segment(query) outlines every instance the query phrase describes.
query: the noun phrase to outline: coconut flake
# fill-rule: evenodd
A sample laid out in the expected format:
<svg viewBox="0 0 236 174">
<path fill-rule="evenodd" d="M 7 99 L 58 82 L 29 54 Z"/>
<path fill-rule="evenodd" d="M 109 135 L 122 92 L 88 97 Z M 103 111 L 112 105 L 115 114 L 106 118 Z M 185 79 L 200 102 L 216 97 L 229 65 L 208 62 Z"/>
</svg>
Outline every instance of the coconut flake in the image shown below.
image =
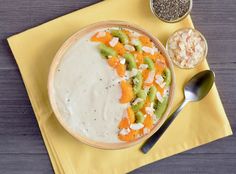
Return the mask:
<svg viewBox="0 0 236 174">
<path fill-rule="evenodd" d="M 145 83 L 149 83 L 148 84 L 153 82 L 155 75 L 155 70 L 153 70 L 149 72 L 148 77 L 145 81 Z"/>
<path fill-rule="evenodd" d="M 144 126 L 142 123 L 133 123 L 135 124 L 131 124 L 130 127 L 131 129 L 136 130 L 142 129 Z"/>
<path fill-rule="evenodd" d="M 159 52 L 158 48 L 156 47 L 153 48 L 154 52 Z"/>
<path fill-rule="evenodd" d="M 142 49 L 144 52 L 149 53 L 152 55 L 154 55 L 155 52 L 153 48 L 145 46 L 143 46 Z"/>
<path fill-rule="evenodd" d="M 131 104 L 134 105 L 135 105 L 143 101 L 143 99 L 142 98 L 138 98 Z"/>
<path fill-rule="evenodd" d="M 164 82 L 164 78 L 160 75 L 156 75 L 155 78 L 156 80 L 155 81 L 159 86 Z"/>
<path fill-rule="evenodd" d="M 148 134 L 150 131 L 150 129 L 146 128 L 144 128 L 143 131 L 144 134 Z"/>
<path fill-rule="evenodd" d="M 135 45 L 135 46 L 139 44 L 139 40 L 137 39 L 133 39 L 135 38 L 131 39 L 131 44 Z"/>
<path fill-rule="evenodd" d="M 126 129 L 124 128 L 120 130 L 119 134 L 124 135 L 125 135 L 129 134 L 130 130 L 129 128 Z"/>
<path fill-rule="evenodd" d="M 126 59 L 124 58 L 120 58 L 120 64 L 124 64 L 123 65 L 126 63 Z"/>
<path fill-rule="evenodd" d="M 164 82 L 158 86 L 162 87 L 160 88 L 164 88 L 166 84 L 166 82 Z"/>
<path fill-rule="evenodd" d="M 134 51 L 135 51 L 135 50 L 134 46 L 129 45 L 125 45 L 124 48 L 128 51 L 132 51 L 130 52 Z"/>
<path fill-rule="evenodd" d="M 177 46 L 176 42 L 171 42 L 169 46 L 171 49 L 176 49 L 177 47 Z"/>
<path fill-rule="evenodd" d="M 130 73 L 130 76 L 133 77 L 137 75 L 138 71 L 138 69 L 134 68 L 133 68 Z"/>
<path fill-rule="evenodd" d="M 98 32 L 99 33 L 95 36 L 98 38 L 105 37 L 106 36 L 106 32 L 105 31 L 102 31 Z"/>
<path fill-rule="evenodd" d="M 152 115 L 151 116 L 153 120 L 153 123 L 155 124 L 159 121 L 159 117 L 158 119 L 157 116 L 154 114 Z"/>
<path fill-rule="evenodd" d="M 148 115 L 153 115 L 154 111 L 155 111 L 153 107 L 145 107 L 145 110 Z"/>
<path fill-rule="evenodd" d="M 139 71 L 138 69 L 134 68 L 130 71 L 126 71 L 125 74 L 125 79 L 129 79 L 135 76 L 136 76 Z"/>
<path fill-rule="evenodd" d="M 119 38 L 117 37 L 113 37 L 111 41 L 109 43 L 111 47 L 115 47 L 119 41 Z"/>
<path fill-rule="evenodd" d="M 149 107 L 145 107 L 145 110 L 148 115 L 153 116 L 154 114 L 155 109 L 154 108 L 154 103 L 152 102 Z"/>
<path fill-rule="evenodd" d="M 148 68 L 148 65 L 146 64 L 141 64 L 139 67 L 140 70 L 142 71 Z"/>
<path fill-rule="evenodd" d="M 130 37 L 137 38 L 141 35 L 140 34 L 136 32 L 130 32 Z"/>
<path fill-rule="evenodd" d="M 121 79 L 126 80 L 127 80 L 131 77 L 129 77 L 130 71 L 125 71 L 125 76 Z"/>
<path fill-rule="evenodd" d="M 180 43 L 179 41 L 179 46 L 181 50 L 185 50 L 185 46 L 182 40 Z"/>
<path fill-rule="evenodd" d="M 157 92 L 156 95 L 156 96 L 159 102 L 160 101 L 162 103 L 164 99 L 163 98 L 161 94 L 159 93 L 161 92 Z"/>
</svg>

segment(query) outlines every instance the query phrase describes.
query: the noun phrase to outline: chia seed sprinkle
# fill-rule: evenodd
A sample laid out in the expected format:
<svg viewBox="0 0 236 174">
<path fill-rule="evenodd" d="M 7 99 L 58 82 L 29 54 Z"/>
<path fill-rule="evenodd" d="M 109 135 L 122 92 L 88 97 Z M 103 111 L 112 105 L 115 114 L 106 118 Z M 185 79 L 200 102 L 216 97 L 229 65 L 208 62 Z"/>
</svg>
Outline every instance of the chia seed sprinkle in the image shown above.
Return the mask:
<svg viewBox="0 0 236 174">
<path fill-rule="evenodd" d="M 175 21 L 182 17 L 189 11 L 191 4 L 190 0 L 153 0 L 153 9 L 156 14 L 159 18 L 164 20 L 167 21 L 172 22 L 170 21 Z"/>
</svg>

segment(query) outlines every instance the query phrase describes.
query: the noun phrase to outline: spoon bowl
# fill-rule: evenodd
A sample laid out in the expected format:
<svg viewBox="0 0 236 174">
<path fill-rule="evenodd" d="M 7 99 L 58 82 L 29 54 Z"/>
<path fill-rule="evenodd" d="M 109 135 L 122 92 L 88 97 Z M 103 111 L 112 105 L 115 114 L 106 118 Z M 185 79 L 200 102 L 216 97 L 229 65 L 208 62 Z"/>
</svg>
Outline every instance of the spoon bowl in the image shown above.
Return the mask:
<svg viewBox="0 0 236 174">
<path fill-rule="evenodd" d="M 211 88 L 215 80 L 215 76 L 214 72 L 209 70 L 206 70 L 199 73 L 192 77 L 185 86 L 184 89 L 185 100 L 190 101 L 198 101 L 205 97 L 207 95 Z"/>
</svg>

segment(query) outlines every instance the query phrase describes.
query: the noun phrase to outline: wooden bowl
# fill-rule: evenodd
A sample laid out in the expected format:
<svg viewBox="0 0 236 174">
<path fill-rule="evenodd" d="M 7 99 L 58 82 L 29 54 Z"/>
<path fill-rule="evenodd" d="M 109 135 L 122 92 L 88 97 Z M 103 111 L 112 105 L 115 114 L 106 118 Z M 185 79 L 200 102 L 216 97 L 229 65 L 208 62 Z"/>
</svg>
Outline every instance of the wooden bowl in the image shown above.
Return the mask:
<svg viewBox="0 0 236 174">
<path fill-rule="evenodd" d="M 48 80 L 48 92 L 51 105 L 56 117 L 63 127 L 72 135 L 77 139 L 82 142 L 86 144 L 97 148 L 106 149 L 120 149 L 130 147 L 135 145 L 144 141 L 156 132 L 161 126 L 167 118 L 170 112 L 174 96 L 175 82 L 175 77 L 172 63 L 164 47 L 158 39 L 146 31 L 139 27 L 135 25 L 126 22 L 118 21 L 105 21 L 92 24 L 80 30 L 70 37 L 60 48 L 55 56 L 51 65 Z M 63 115 L 59 111 L 56 104 L 56 99 L 54 96 L 53 88 L 54 82 L 54 78 L 57 66 L 58 66 L 63 56 L 67 49 L 71 46 L 80 38 L 89 33 L 99 29 L 105 28 L 109 28 L 112 27 L 123 27 L 135 31 L 139 33 L 147 36 L 151 38 L 151 39 L 164 56 L 165 54 L 167 64 L 171 71 L 172 78 L 172 82 L 170 88 L 168 106 L 163 116 L 149 133 L 135 140 L 130 142 L 112 143 L 103 143 L 92 140 L 82 136 L 78 133 L 74 132 L 68 124 L 62 119 Z"/>
</svg>

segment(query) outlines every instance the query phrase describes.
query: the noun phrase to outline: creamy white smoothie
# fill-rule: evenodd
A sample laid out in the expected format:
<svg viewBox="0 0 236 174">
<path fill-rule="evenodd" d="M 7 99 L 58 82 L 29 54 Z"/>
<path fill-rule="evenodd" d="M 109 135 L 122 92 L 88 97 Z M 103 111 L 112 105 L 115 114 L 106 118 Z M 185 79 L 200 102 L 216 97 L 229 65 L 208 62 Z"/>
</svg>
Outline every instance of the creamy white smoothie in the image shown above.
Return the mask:
<svg viewBox="0 0 236 174">
<path fill-rule="evenodd" d="M 54 92 L 58 109 L 66 123 L 73 129 L 73 131 L 83 136 L 96 141 L 109 143 L 120 142 L 117 136 L 119 130 L 118 125 L 128 105 L 119 103 L 119 99 L 121 95 L 121 91 L 119 81 L 120 81 L 118 76 L 102 57 L 98 49 L 98 43 L 89 41 L 93 33 L 91 33 L 80 39 L 67 50 L 62 59 L 55 73 Z"/>
</svg>

